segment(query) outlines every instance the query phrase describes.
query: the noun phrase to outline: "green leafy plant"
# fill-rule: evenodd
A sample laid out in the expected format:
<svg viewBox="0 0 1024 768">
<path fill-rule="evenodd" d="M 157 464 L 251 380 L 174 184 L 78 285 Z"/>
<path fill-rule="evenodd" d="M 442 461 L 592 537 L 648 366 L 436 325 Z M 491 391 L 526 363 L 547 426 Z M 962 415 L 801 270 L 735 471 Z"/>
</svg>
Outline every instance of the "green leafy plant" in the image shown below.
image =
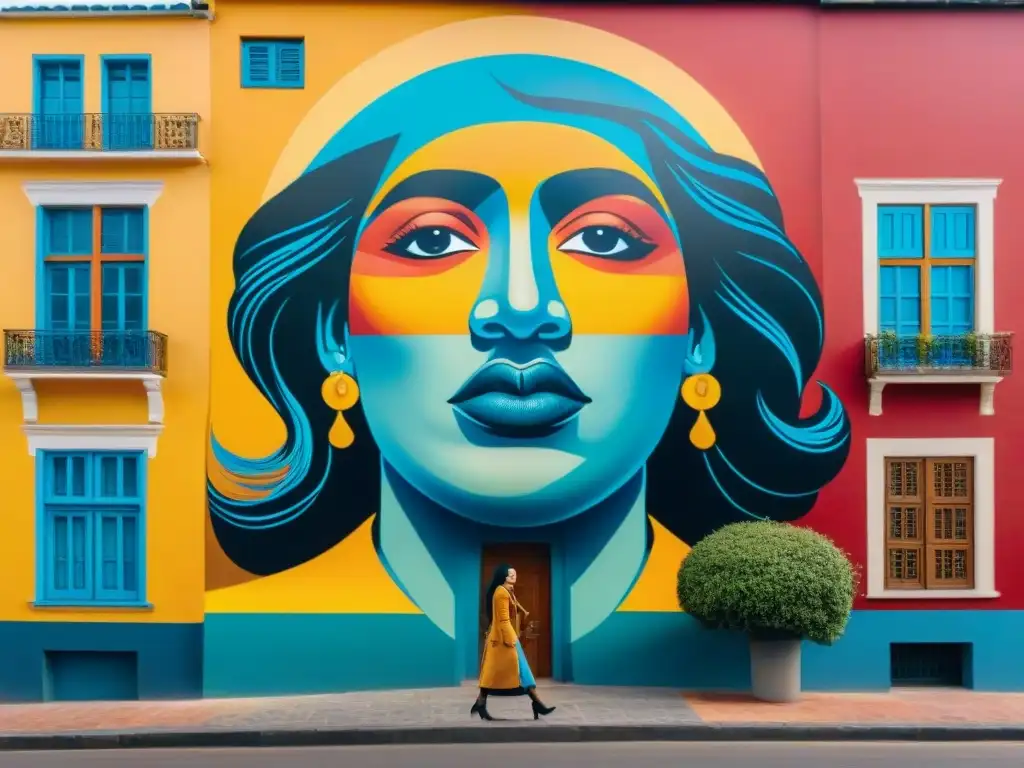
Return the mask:
<svg viewBox="0 0 1024 768">
<path fill-rule="evenodd" d="M 969 331 L 961 335 L 961 342 L 964 355 L 972 364 L 976 364 L 978 360 L 978 339 L 977 334 L 973 331 Z"/>
<path fill-rule="evenodd" d="M 829 646 L 842 635 L 850 614 L 858 581 L 858 572 L 843 551 L 825 536 L 807 529 L 769 521 L 751 521 L 725 526 L 699 542 L 684 560 L 678 574 L 677 593 L 681 608 L 709 628 L 746 631 L 755 639 L 803 638 Z"/>
<path fill-rule="evenodd" d="M 934 336 L 927 334 L 919 334 L 916 339 L 917 343 L 918 364 L 922 366 L 927 365 L 929 361 L 931 351 L 935 340 Z"/>
</svg>

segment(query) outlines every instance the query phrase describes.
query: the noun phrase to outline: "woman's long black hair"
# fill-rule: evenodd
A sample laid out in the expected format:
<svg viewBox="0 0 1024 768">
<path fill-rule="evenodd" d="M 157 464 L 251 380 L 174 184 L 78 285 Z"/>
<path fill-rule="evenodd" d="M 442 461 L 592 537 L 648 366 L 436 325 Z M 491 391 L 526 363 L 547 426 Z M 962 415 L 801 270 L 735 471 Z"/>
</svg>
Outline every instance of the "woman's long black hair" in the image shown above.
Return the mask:
<svg viewBox="0 0 1024 768">
<path fill-rule="evenodd" d="M 489 626 L 493 620 L 493 598 L 494 594 L 498 588 L 504 585 L 508 576 L 511 566 L 507 564 L 500 564 L 494 569 L 492 578 L 484 594 L 483 601 L 483 611 L 486 618 L 486 625 Z"/>
<path fill-rule="evenodd" d="M 801 400 L 820 358 L 824 337 L 821 297 L 809 267 L 785 232 L 781 207 L 764 173 L 748 162 L 717 153 L 651 113 L 589 101 L 531 96 L 509 90 L 515 98 L 545 111 L 601 118 L 627 128 L 642 140 L 681 240 L 690 295 L 691 327 L 697 340 L 712 332 L 716 349 L 713 373 L 722 386 L 721 401 L 708 415 L 718 438 L 707 452 L 693 447 L 688 436 L 697 414 L 679 401 L 661 440 L 647 464 L 647 512 L 690 545 L 725 523 L 754 518 L 793 521 L 810 511 L 820 489 L 842 468 L 849 450 L 850 423 L 840 402 L 824 384 L 821 408 L 807 420 L 800 417 Z M 336 415 L 320 398 L 325 372 L 317 330 L 327 316 L 333 338 L 344 338 L 354 235 L 398 138 L 391 137 L 342 156 L 301 176 L 258 210 L 239 235 L 234 256 L 235 290 L 228 313 L 229 335 L 241 366 L 282 418 L 288 432 L 284 446 L 273 455 L 255 460 L 240 459 L 213 440 L 214 466 L 208 487 L 212 522 L 220 547 L 235 564 L 254 574 L 267 575 L 299 565 L 329 550 L 379 510 L 380 454 L 369 433 L 361 404 L 345 413 L 357 437 L 351 448 L 335 450 L 327 436 Z"/>
</svg>

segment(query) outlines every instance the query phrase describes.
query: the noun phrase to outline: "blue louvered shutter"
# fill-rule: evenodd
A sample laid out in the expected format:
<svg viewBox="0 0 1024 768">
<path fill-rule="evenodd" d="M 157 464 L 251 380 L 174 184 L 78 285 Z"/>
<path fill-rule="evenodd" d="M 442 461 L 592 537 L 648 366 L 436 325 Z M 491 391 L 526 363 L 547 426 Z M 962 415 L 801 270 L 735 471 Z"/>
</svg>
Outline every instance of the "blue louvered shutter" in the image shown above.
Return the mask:
<svg viewBox="0 0 1024 768">
<path fill-rule="evenodd" d="M 276 66 L 276 79 L 278 84 L 285 87 L 301 87 L 304 80 L 304 47 L 302 42 L 280 42 L 277 47 Z"/>
<path fill-rule="evenodd" d="M 921 258 L 923 254 L 923 206 L 891 206 L 878 206 L 878 257 L 883 258 Z"/>
<path fill-rule="evenodd" d="M 271 84 L 271 73 L 272 69 L 271 54 L 272 43 L 267 42 L 245 41 L 243 45 L 242 55 L 243 77 L 243 86 L 252 87 L 267 86 Z"/>
<path fill-rule="evenodd" d="M 44 211 L 45 221 L 46 255 L 89 255 L 92 250 L 92 210 L 87 208 L 49 208 Z"/>
<path fill-rule="evenodd" d="M 106 208 L 102 210 L 101 225 L 101 252 L 111 254 L 142 254 L 144 250 L 144 210 L 140 208 Z"/>
<path fill-rule="evenodd" d="M 973 258 L 976 254 L 976 238 L 975 234 L 976 210 L 974 206 L 932 206 L 931 211 L 931 257 L 936 258 Z"/>
<path fill-rule="evenodd" d="M 915 337 L 920 333 L 921 305 L 920 282 L 920 269 L 915 266 L 881 266 L 880 271 L 879 290 L 880 330 L 894 332 L 901 337 Z"/>
<path fill-rule="evenodd" d="M 967 265 L 953 265 L 943 266 L 933 265 L 931 272 L 931 325 L 933 335 L 958 335 L 970 332 L 974 329 L 974 267 Z"/>
</svg>

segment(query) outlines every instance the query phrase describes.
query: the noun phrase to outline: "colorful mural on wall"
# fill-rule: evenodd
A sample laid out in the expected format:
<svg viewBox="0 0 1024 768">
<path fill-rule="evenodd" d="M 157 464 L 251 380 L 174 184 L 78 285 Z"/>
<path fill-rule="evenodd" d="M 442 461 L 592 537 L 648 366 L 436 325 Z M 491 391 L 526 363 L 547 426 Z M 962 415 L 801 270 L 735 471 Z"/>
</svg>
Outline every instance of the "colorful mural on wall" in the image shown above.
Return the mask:
<svg viewBox="0 0 1024 768">
<path fill-rule="evenodd" d="M 818 411 L 802 418 L 801 403 L 821 355 L 825 332 L 820 292 L 802 255 L 787 235 L 782 210 L 753 149 L 721 105 L 684 71 L 649 50 L 604 31 L 542 17 L 514 16 L 458 21 L 402 41 L 343 77 L 306 116 L 282 152 L 263 201 L 236 239 L 233 293 L 225 323 L 238 364 L 278 415 L 287 435 L 270 455 L 251 455 L 244 430 L 223 431 L 223 412 L 211 415 L 208 511 L 218 547 L 207 549 L 207 612 L 421 614 L 465 649 L 463 674 L 475 675 L 482 545 L 495 542 L 550 542 L 560 563 L 552 594 L 557 634 L 569 645 L 594 632 L 615 611 L 675 611 L 674 573 L 688 546 L 724 523 L 751 518 L 796 520 L 812 508 L 819 490 L 839 472 L 850 448 L 850 425 L 840 401 L 824 383 Z"/>
</svg>

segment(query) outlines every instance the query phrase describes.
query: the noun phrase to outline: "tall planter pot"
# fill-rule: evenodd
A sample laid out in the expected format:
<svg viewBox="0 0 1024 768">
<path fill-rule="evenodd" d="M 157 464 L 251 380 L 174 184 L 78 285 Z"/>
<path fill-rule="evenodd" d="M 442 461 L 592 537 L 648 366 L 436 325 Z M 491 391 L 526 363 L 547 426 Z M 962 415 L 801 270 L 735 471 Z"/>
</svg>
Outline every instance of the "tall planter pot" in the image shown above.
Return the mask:
<svg viewBox="0 0 1024 768">
<path fill-rule="evenodd" d="M 750 648 L 752 693 L 755 698 L 769 702 L 793 702 L 801 696 L 801 639 L 757 639 L 750 637 Z"/>
</svg>

